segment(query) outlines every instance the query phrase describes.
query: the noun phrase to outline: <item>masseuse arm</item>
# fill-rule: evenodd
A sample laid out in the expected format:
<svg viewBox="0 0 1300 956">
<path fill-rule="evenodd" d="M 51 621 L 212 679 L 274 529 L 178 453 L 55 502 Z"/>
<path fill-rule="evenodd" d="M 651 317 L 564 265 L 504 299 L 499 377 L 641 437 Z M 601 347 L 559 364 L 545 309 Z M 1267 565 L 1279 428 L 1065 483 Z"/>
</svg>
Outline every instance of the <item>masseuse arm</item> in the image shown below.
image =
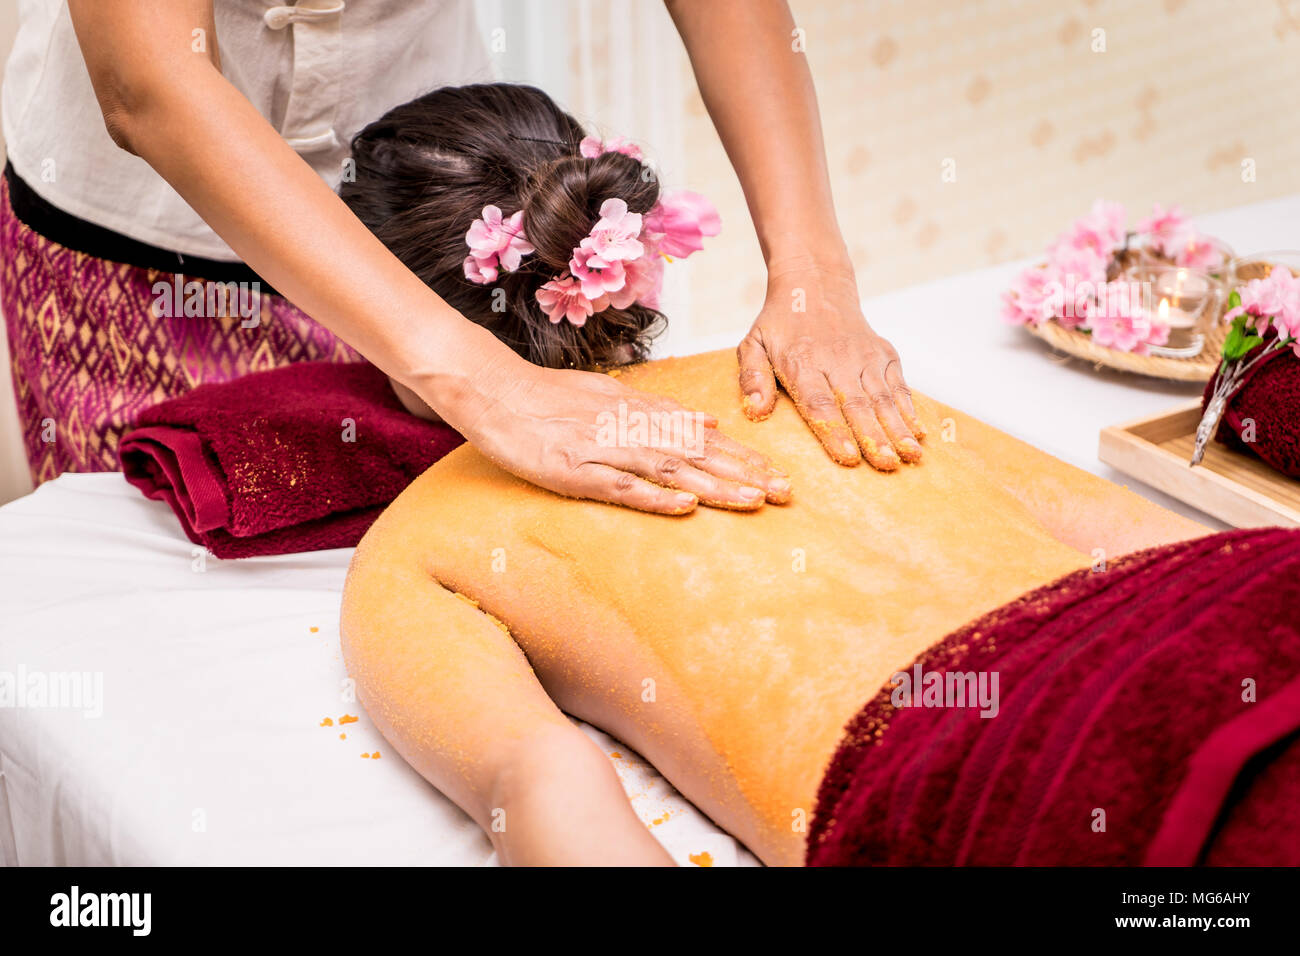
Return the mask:
<svg viewBox="0 0 1300 956">
<path fill-rule="evenodd" d="M 861 455 L 878 469 L 889 470 L 922 457 L 918 439 L 924 438 L 894 348 L 870 328 L 861 311 L 856 280 L 834 210 L 814 87 L 802 46 L 795 41 L 795 23 L 785 0 L 666 0 L 689 54 L 701 94 L 743 187 L 769 273 L 765 305 L 739 349 L 741 387 L 747 415 L 758 420 L 770 415 L 776 401 L 778 379 L 833 459 L 845 465 L 858 464 Z"/>
<path fill-rule="evenodd" d="M 538 368 L 515 355 L 491 334 L 454 311 L 381 244 L 221 72 L 211 0 L 70 0 L 69 7 L 82 52 L 110 134 L 119 145 L 147 161 L 252 268 L 297 305 L 411 390 L 501 467 L 550 490 L 674 515 L 689 512 L 699 501 L 734 508 L 758 508 L 767 494 L 778 498 L 789 492 L 758 457 L 707 426 L 691 448 L 614 447 L 600 440 L 599 415 L 616 414 L 622 402 L 629 411 L 656 414 L 679 409 L 675 402 L 631 390 L 600 374 Z"/>
</svg>

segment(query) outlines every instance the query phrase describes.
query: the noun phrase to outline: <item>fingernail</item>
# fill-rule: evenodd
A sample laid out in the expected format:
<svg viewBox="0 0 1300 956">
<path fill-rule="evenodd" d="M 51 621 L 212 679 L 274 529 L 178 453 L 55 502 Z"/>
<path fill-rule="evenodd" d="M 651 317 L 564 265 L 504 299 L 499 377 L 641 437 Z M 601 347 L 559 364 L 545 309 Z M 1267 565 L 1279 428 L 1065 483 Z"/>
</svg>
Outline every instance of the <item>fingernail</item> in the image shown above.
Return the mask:
<svg viewBox="0 0 1300 956">
<path fill-rule="evenodd" d="M 765 492 L 758 488 L 747 486 L 741 487 L 741 497 L 748 500 L 755 500 L 765 497 Z"/>
<path fill-rule="evenodd" d="M 791 486 L 789 481 L 782 477 L 774 479 L 769 482 L 769 490 L 773 493 L 780 495 L 787 493 Z"/>
<path fill-rule="evenodd" d="M 762 401 L 762 394 L 759 392 L 751 392 L 747 397 L 747 403 L 752 407 L 758 408 Z"/>
<path fill-rule="evenodd" d="M 909 454 L 919 457 L 922 453 L 922 449 L 918 442 L 912 439 L 904 439 L 901 444 L 902 449 Z"/>
<path fill-rule="evenodd" d="M 697 502 L 696 497 L 692 494 L 683 492 L 676 495 L 676 501 L 679 506 L 685 509 L 693 508 Z"/>
<path fill-rule="evenodd" d="M 843 442 L 842 447 L 844 454 L 850 457 L 857 458 L 859 455 L 859 447 L 853 442 L 847 440 Z"/>
</svg>

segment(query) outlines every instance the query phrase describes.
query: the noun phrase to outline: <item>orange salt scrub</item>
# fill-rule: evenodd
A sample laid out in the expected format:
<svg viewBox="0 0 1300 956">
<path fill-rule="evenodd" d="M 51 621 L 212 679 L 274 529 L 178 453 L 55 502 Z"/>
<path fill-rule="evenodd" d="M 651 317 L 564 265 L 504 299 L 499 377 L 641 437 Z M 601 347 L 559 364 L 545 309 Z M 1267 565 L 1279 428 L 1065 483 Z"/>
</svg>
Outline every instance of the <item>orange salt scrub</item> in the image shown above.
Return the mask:
<svg viewBox="0 0 1300 956">
<path fill-rule="evenodd" d="M 1202 534 L 1207 530 L 921 395 L 914 402 L 928 438 L 923 459 L 888 472 L 834 464 L 784 397 L 766 422 L 750 422 L 741 408 L 734 354 L 715 353 L 628 368 L 621 380 L 716 415 L 725 433 L 763 452 L 790 476 L 795 495 L 788 504 L 741 514 L 703 507 L 676 519 L 558 496 L 514 478 L 466 445 L 447 456 L 414 482 L 380 517 L 358 548 L 346 583 L 341 625 L 346 664 L 378 729 L 416 769 L 463 807 L 490 791 L 496 761 L 515 758 L 542 728 L 568 728 L 562 709 L 601 728 L 641 754 L 701 809 L 769 863 L 799 863 L 819 781 L 848 718 L 916 655 L 967 621 L 1069 571 L 1149 545 Z"/>
<path fill-rule="evenodd" d="M 318 726 L 325 727 L 333 726 L 333 721 L 330 717 L 325 717 Z"/>
<path fill-rule="evenodd" d="M 345 714 L 339 718 L 339 724 L 341 725 L 353 723 L 359 720 L 358 716 L 348 715 Z"/>
<path fill-rule="evenodd" d="M 712 867 L 713 863 L 713 859 L 710 853 L 705 851 L 697 854 L 690 854 L 687 858 L 694 864 L 701 867 Z"/>
</svg>

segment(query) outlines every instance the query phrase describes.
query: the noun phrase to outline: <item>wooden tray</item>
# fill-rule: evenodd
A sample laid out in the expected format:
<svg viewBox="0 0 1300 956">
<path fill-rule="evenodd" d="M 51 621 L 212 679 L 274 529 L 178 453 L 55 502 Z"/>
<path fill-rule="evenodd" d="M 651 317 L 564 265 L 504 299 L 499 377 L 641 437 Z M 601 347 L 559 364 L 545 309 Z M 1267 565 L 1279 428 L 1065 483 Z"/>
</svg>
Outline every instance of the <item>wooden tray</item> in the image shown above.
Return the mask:
<svg viewBox="0 0 1300 956">
<path fill-rule="evenodd" d="M 1188 466 L 1201 413 L 1199 398 L 1167 411 L 1101 430 L 1098 456 L 1105 463 L 1235 527 L 1300 526 L 1300 481 L 1279 473 L 1260 460 L 1212 441 L 1200 465 Z"/>
</svg>

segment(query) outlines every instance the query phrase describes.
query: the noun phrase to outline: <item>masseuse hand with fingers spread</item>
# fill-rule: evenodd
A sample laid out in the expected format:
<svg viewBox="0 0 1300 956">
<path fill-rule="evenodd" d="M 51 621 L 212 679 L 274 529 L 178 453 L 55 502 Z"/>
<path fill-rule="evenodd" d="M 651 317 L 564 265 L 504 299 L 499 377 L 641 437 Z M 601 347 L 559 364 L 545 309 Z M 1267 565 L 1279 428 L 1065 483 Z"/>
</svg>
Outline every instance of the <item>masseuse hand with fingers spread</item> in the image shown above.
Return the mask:
<svg viewBox="0 0 1300 956">
<path fill-rule="evenodd" d="M 705 442 L 688 448 L 610 447 L 599 440 L 598 418 L 624 404 L 629 411 L 681 411 L 671 400 L 634 391 L 596 373 L 538 368 L 518 357 L 485 329 L 463 318 L 394 257 L 222 73 L 218 42 L 197 50 L 191 43 L 197 29 L 217 37 L 212 0 L 68 0 L 73 24 L 108 130 L 117 144 L 144 159 L 250 267 L 292 302 L 410 390 L 503 468 L 553 491 L 669 514 L 688 513 L 698 502 L 746 510 L 789 497 L 789 484 L 758 455 L 721 435 L 703 415 Z M 741 179 L 759 230 L 771 280 L 768 304 L 742 348 L 742 382 L 756 417 L 769 413 L 775 400 L 774 371 L 836 460 L 849 464 L 860 460 L 847 443 L 855 434 L 871 463 L 891 468 L 890 440 L 904 459 L 920 455 L 905 424 L 910 411 L 893 352 L 863 322 L 831 204 L 812 83 L 802 54 L 790 50 L 792 19 L 784 2 L 670 3 L 715 120 Z M 805 290 L 808 313 L 792 314 L 786 305 L 793 286 Z"/>
<path fill-rule="evenodd" d="M 689 52 L 702 95 L 743 186 L 769 272 L 765 306 L 739 348 L 740 384 L 749 417 L 761 420 L 773 411 L 779 381 L 834 461 L 852 466 L 864 458 L 875 467 L 886 471 L 922 457 L 918 440 L 923 438 L 894 348 L 872 330 L 861 313 L 855 277 L 834 212 L 813 82 L 785 0 L 713 0 L 707 3 L 672 2 L 668 5 Z"/>
</svg>

